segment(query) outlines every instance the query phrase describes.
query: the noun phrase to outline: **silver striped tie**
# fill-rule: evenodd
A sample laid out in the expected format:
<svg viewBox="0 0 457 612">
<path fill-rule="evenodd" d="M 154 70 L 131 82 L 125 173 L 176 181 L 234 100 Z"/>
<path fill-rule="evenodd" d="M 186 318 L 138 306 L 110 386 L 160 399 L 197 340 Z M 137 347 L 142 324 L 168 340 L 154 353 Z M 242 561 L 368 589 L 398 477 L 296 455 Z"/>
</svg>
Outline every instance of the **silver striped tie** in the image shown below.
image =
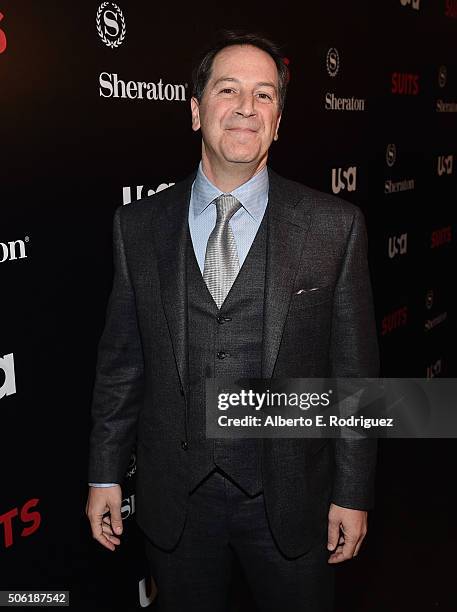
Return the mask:
<svg viewBox="0 0 457 612">
<path fill-rule="evenodd" d="M 206 250 L 203 278 L 219 309 L 226 297 L 239 271 L 239 260 L 233 232 L 229 224 L 229 220 L 242 205 L 234 196 L 224 194 L 215 199 L 217 214 L 216 224 L 209 237 Z"/>
</svg>

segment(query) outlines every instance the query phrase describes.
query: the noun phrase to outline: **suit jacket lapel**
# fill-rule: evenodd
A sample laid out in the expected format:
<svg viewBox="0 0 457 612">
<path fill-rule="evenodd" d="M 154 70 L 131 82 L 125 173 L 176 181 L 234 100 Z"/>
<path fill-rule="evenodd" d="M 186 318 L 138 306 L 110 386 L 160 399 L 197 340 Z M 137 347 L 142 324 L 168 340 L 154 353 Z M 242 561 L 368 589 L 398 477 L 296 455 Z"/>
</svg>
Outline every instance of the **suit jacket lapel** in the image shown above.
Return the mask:
<svg viewBox="0 0 457 612">
<path fill-rule="evenodd" d="M 187 320 L 186 260 L 186 251 L 188 224 L 188 214 L 192 184 L 195 178 L 195 172 L 186 179 L 178 184 L 170 193 L 170 199 L 158 207 L 153 225 L 162 301 L 174 352 L 176 364 L 179 374 L 183 390 L 187 395 L 188 371 L 188 356 L 187 343 L 188 339 Z"/>
<path fill-rule="evenodd" d="M 266 268 L 265 302 L 264 307 L 264 332 L 262 352 L 262 378 L 271 378 L 278 353 L 293 287 L 295 277 L 304 245 L 311 218 L 311 197 L 307 198 L 305 205 L 296 206 L 303 198 L 303 191 L 299 194 L 291 186 L 292 184 L 284 180 L 269 168 L 268 234 Z"/>
</svg>

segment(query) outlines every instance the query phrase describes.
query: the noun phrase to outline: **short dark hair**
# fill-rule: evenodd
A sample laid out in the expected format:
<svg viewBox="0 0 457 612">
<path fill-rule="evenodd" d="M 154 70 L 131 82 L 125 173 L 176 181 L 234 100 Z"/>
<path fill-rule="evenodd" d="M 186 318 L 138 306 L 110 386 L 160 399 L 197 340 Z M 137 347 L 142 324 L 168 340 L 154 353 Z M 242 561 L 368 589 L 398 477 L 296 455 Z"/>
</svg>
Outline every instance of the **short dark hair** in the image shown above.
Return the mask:
<svg viewBox="0 0 457 612">
<path fill-rule="evenodd" d="M 203 55 L 198 64 L 194 67 L 192 75 L 193 79 L 193 96 L 200 102 L 207 84 L 211 76 L 213 62 L 216 55 L 223 49 L 229 46 L 238 45 L 250 45 L 258 48 L 269 54 L 275 62 L 278 72 L 278 105 L 281 113 L 284 106 L 289 76 L 288 69 L 281 54 L 280 47 L 269 39 L 259 34 L 253 33 L 244 33 L 239 31 L 225 30 L 220 33 L 219 38 Z"/>
</svg>

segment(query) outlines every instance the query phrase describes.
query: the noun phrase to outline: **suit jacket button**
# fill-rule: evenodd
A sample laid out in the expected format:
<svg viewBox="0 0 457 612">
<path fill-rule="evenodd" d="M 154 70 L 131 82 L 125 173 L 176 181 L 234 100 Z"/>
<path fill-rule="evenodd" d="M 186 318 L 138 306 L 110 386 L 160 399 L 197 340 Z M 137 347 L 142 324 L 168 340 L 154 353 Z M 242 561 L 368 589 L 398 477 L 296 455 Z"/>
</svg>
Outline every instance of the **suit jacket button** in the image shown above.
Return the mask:
<svg viewBox="0 0 457 612">
<path fill-rule="evenodd" d="M 229 354 L 224 351 L 220 351 L 217 353 L 217 357 L 220 359 L 225 359 L 228 355 Z"/>
<path fill-rule="evenodd" d="M 187 450 L 188 448 L 188 443 L 185 441 L 181 441 L 181 446 L 183 450 Z"/>
</svg>

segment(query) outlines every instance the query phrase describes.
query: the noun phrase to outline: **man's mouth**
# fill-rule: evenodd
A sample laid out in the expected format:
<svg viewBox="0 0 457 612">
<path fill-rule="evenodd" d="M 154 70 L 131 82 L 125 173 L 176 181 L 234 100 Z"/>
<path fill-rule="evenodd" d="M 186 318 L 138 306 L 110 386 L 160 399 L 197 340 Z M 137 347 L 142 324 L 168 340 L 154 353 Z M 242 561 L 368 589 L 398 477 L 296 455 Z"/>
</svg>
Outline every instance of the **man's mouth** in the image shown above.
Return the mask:
<svg viewBox="0 0 457 612">
<path fill-rule="evenodd" d="M 256 129 L 239 127 L 234 127 L 232 128 L 227 128 L 228 131 L 244 132 L 249 133 L 254 133 L 258 131 Z"/>
</svg>

